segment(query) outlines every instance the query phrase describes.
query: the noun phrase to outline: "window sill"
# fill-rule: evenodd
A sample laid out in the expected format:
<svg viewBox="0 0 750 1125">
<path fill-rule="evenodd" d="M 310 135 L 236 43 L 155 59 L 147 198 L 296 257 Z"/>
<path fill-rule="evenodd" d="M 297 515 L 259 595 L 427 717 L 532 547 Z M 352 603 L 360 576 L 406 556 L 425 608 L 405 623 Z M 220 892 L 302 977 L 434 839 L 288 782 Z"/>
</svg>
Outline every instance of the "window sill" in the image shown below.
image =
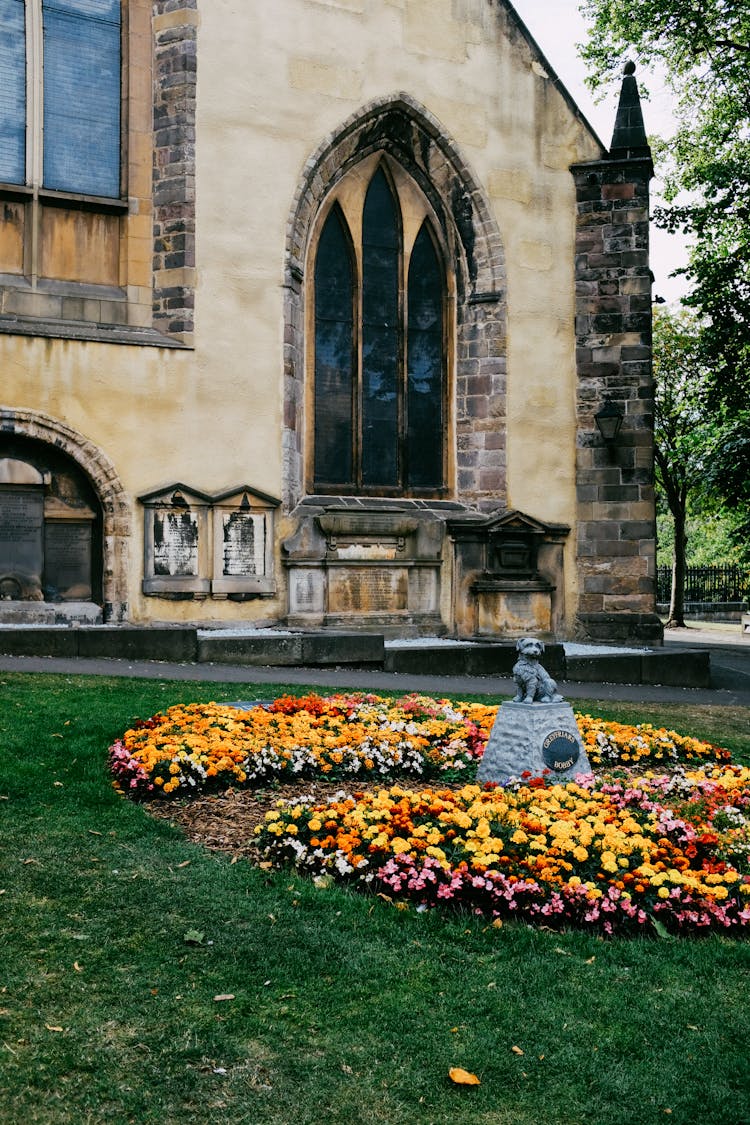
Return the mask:
<svg viewBox="0 0 750 1125">
<path fill-rule="evenodd" d="M 192 350 L 192 346 L 163 335 L 155 329 L 124 325 L 110 325 L 81 322 L 69 322 L 39 319 L 26 319 L 14 316 L 0 315 L 0 335 L 12 335 L 109 343 L 113 344 L 156 347 L 168 349 Z"/>
<path fill-rule="evenodd" d="M 0 183 L 0 199 L 11 200 L 29 201 L 36 197 L 44 204 L 61 208 L 121 214 L 126 214 L 129 209 L 129 200 L 59 191 L 45 188 L 35 189 L 29 186 Z"/>
</svg>

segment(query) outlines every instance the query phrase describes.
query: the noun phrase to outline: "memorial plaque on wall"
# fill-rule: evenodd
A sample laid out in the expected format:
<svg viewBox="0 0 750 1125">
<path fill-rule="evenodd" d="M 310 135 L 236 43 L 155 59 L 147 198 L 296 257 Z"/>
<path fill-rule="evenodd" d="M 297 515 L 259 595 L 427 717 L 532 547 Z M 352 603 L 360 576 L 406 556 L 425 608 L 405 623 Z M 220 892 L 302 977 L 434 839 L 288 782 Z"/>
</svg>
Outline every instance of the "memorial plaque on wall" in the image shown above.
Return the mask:
<svg viewBox="0 0 750 1125">
<path fill-rule="evenodd" d="M 45 570 L 44 585 L 47 598 L 51 600 L 89 600 L 92 595 L 91 573 L 92 555 L 92 527 L 90 521 L 80 522 L 66 520 L 59 522 L 47 522 L 45 526 Z"/>
<path fill-rule="evenodd" d="M 43 494 L 41 489 L 25 490 L 0 488 L 0 575 L 20 575 L 25 579 L 24 585 L 40 586 L 43 566 Z"/>
<path fill-rule="evenodd" d="M 265 517 L 245 510 L 237 510 L 232 512 L 222 512 L 223 562 L 222 574 L 227 577 L 262 576 L 265 572 Z"/>
<path fill-rule="evenodd" d="M 198 555 L 198 519 L 195 513 L 183 510 L 178 512 L 166 511 L 158 511 L 154 513 L 154 526 L 153 556 L 154 574 L 158 576 L 189 577 L 197 576 L 199 572 Z"/>
</svg>

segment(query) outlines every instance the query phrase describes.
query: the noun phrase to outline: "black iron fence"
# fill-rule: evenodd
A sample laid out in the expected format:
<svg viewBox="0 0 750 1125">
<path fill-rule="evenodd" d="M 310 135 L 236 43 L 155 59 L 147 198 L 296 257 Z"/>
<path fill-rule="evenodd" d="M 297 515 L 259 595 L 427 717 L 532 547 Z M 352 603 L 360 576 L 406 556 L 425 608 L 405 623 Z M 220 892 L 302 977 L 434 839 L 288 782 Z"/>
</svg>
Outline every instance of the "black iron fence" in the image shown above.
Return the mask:
<svg viewBox="0 0 750 1125">
<path fill-rule="evenodd" d="M 722 566 L 690 566 L 686 567 L 685 602 L 744 602 L 750 600 L 750 569 L 735 565 Z M 659 566 L 657 570 L 657 602 L 662 603 L 669 603 L 671 594 L 672 568 L 667 566 Z"/>
</svg>

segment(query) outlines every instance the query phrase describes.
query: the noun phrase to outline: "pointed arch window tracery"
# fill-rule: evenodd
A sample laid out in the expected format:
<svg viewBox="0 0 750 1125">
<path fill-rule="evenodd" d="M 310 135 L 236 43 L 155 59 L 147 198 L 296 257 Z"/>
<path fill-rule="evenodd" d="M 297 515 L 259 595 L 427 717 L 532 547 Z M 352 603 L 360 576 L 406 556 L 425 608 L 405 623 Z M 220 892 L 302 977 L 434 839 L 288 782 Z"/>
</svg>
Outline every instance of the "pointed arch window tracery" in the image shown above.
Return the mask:
<svg viewBox="0 0 750 1125">
<path fill-rule="evenodd" d="M 437 496 L 445 492 L 450 278 L 435 219 L 416 185 L 403 171 L 378 158 L 364 177 L 362 168 L 343 180 L 328 201 L 313 247 L 312 315 L 313 443 L 310 476 L 314 492 Z"/>
</svg>

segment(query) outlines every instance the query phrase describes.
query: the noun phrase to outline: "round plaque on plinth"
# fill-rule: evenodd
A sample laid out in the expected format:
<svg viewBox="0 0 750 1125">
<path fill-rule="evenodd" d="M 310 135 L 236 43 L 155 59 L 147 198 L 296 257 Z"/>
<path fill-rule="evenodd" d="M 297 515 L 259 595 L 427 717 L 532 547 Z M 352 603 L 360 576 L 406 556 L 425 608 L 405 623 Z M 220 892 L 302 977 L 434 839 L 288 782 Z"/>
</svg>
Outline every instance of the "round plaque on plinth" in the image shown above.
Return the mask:
<svg viewBox="0 0 750 1125">
<path fill-rule="evenodd" d="M 546 767 L 555 772 L 564 772 L 570 770 L 578 760 L 580 755 L 580 748 L 579 743 L 575 736 L 568 731 L 558 729 L 550 732 L 545 738 L 542 745 L 542 754 Z"/>
</svg>

